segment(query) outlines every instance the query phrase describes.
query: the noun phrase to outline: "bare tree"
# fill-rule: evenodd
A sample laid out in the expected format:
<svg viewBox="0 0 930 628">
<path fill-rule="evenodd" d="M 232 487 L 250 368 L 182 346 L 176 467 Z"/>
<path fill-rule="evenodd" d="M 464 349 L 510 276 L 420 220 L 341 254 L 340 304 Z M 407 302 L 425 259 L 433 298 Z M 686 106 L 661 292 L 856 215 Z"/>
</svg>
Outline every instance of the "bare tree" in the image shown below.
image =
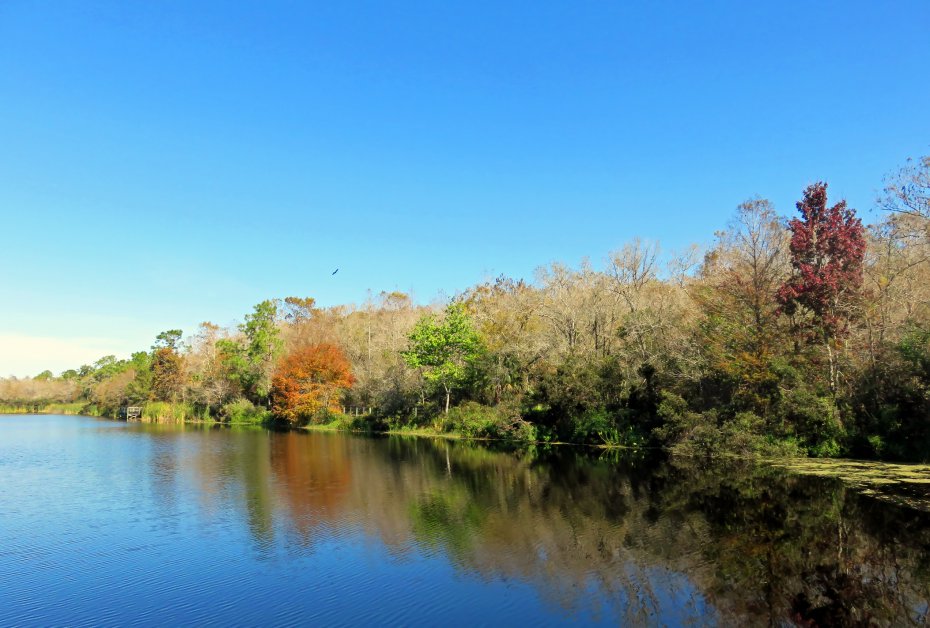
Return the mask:
<svg viewBox="0 0 930 628">
<path fill-rule="evenodd" d="M 930 221 L 930 155 L 914 160 L 908 159 L 907 164 L 897 172 L 887 177 L 883 195 L 880 201 L 881 207 L 888 211 L 905 214 L 925 219 Z"/>
</svg>

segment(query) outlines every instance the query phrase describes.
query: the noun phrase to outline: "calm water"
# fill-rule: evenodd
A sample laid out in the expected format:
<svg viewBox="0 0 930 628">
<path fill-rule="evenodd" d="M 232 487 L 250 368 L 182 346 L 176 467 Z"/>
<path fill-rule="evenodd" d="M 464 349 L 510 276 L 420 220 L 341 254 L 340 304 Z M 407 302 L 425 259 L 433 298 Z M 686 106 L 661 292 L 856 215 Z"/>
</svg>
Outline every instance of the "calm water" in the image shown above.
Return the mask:
<svg viewBox="0 0 930 628">
<path fill-rule="evenodd" d="M 0 415 L 0 625 L 203 624 L 415 624 L 430 625 L 606 623 L 611 624 L 789 624 L 793 622 L 905 624 L 923 622 L 930 597 L 930 514 L 856 492 L 837 480 L 791 475 L 769 468 L 739 466 L 713 470 L 633 458 L 598 458 L 572 448 L 553 453 L 501 453 L 465 444 L 339 435 L 131 424 L 81 417 Z"/>
</svg>

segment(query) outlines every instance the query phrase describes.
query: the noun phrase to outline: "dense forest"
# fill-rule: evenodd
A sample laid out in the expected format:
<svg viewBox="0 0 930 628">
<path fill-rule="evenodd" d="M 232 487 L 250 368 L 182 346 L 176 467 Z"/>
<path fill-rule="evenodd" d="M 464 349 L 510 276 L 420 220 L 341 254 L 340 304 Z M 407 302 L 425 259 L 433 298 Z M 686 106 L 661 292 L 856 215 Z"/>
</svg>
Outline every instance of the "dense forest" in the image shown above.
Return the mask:
<svg viewBox="0 0 930 628">
<path fill-rule="evenodd" d="M 159 333 L 151 348 L 120 360 L 112 355 L 56 376 L 47 371 L 29 379 L 0 379 L 0 410 L 62 409 L 111 416 L 123 405 L 143 405 L 145 421 L 283 422 L 359 429 L 446 432 L 473 437 L 633 446 L 666 446 L 677 452 L 710 454 L 848 456 L 908 460 L 930 460 L 930 156 L 910 162 L 888 178 L 876 206 L 879 220 L 867 227 L 845 202 L 828 199 L 826 183 L 816 183 L 801 192 L 796 215 L 786 221 L 764 198 L 745 201 L 709 248 L 666 253 L 654 242 L 634 240 L 611 254 L 601 268 L 584 261 L 577 269 L 557 263 L 539 269 L 533 282 L 504 277 L 472 287 L 442 306 L 423 307 L 401 292 L 383 293 L 359 306 L 318 307 L 310 296 L 262 301 L 232 330 L 206 322 L 188 338 L 179 329 Z"/>
</svg>

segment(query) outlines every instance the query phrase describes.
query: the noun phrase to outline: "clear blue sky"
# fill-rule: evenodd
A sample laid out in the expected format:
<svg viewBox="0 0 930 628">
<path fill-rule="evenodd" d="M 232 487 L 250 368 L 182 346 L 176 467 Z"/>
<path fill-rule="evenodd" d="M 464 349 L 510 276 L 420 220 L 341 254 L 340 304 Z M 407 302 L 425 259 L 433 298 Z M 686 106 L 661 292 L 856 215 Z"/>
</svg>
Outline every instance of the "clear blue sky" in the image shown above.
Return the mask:
<svg viewBox="0 0 930 628">
<path fill-rule="evenodd" d="M 0 374 L 31 374 L 47 366 L 57 371 L 93 355 L 147 348 L 158 330 L 179 327 L 190 333 L 201 319 L 230 324 L 263 298 L 309 294 L 325 305 L 365 300 L 367 289 L 412 291 L 423 302 L 501 273 L 530 279 L 534 268 L 555 259 L 574 264 L 587 255 L 595 264 L 634 235 L 660 240 L 667 248 L 709 242 L 740 201 L 757 194 L 768 198 L 786 215 L 806 184 L 824 178 L 868 220 L 883 176 L 912 156 L 930 153 L 930 2 L 602 2 L 126 2 L 3 0 L 0 4 L 0 252 L 3 273 L 0 318 Z"/>
</svg>

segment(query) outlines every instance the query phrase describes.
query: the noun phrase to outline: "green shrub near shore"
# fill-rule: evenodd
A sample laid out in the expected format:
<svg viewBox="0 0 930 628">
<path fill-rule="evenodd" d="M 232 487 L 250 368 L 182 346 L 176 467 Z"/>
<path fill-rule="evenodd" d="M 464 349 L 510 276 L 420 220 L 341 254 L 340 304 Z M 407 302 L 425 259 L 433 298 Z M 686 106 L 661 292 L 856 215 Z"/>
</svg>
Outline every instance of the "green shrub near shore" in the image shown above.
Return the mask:
<svg viewBox="0 0 930 628">
<path fill-rule="evenodd" d="M 253 424 L 257 425 L 266 423 L 270 421 L 272 417 L 272 413 L 265 408 L 255 405 L 243 397 L 222 406 L 220 416 L 223 421 L 233 424 Z"/>
</svg>

